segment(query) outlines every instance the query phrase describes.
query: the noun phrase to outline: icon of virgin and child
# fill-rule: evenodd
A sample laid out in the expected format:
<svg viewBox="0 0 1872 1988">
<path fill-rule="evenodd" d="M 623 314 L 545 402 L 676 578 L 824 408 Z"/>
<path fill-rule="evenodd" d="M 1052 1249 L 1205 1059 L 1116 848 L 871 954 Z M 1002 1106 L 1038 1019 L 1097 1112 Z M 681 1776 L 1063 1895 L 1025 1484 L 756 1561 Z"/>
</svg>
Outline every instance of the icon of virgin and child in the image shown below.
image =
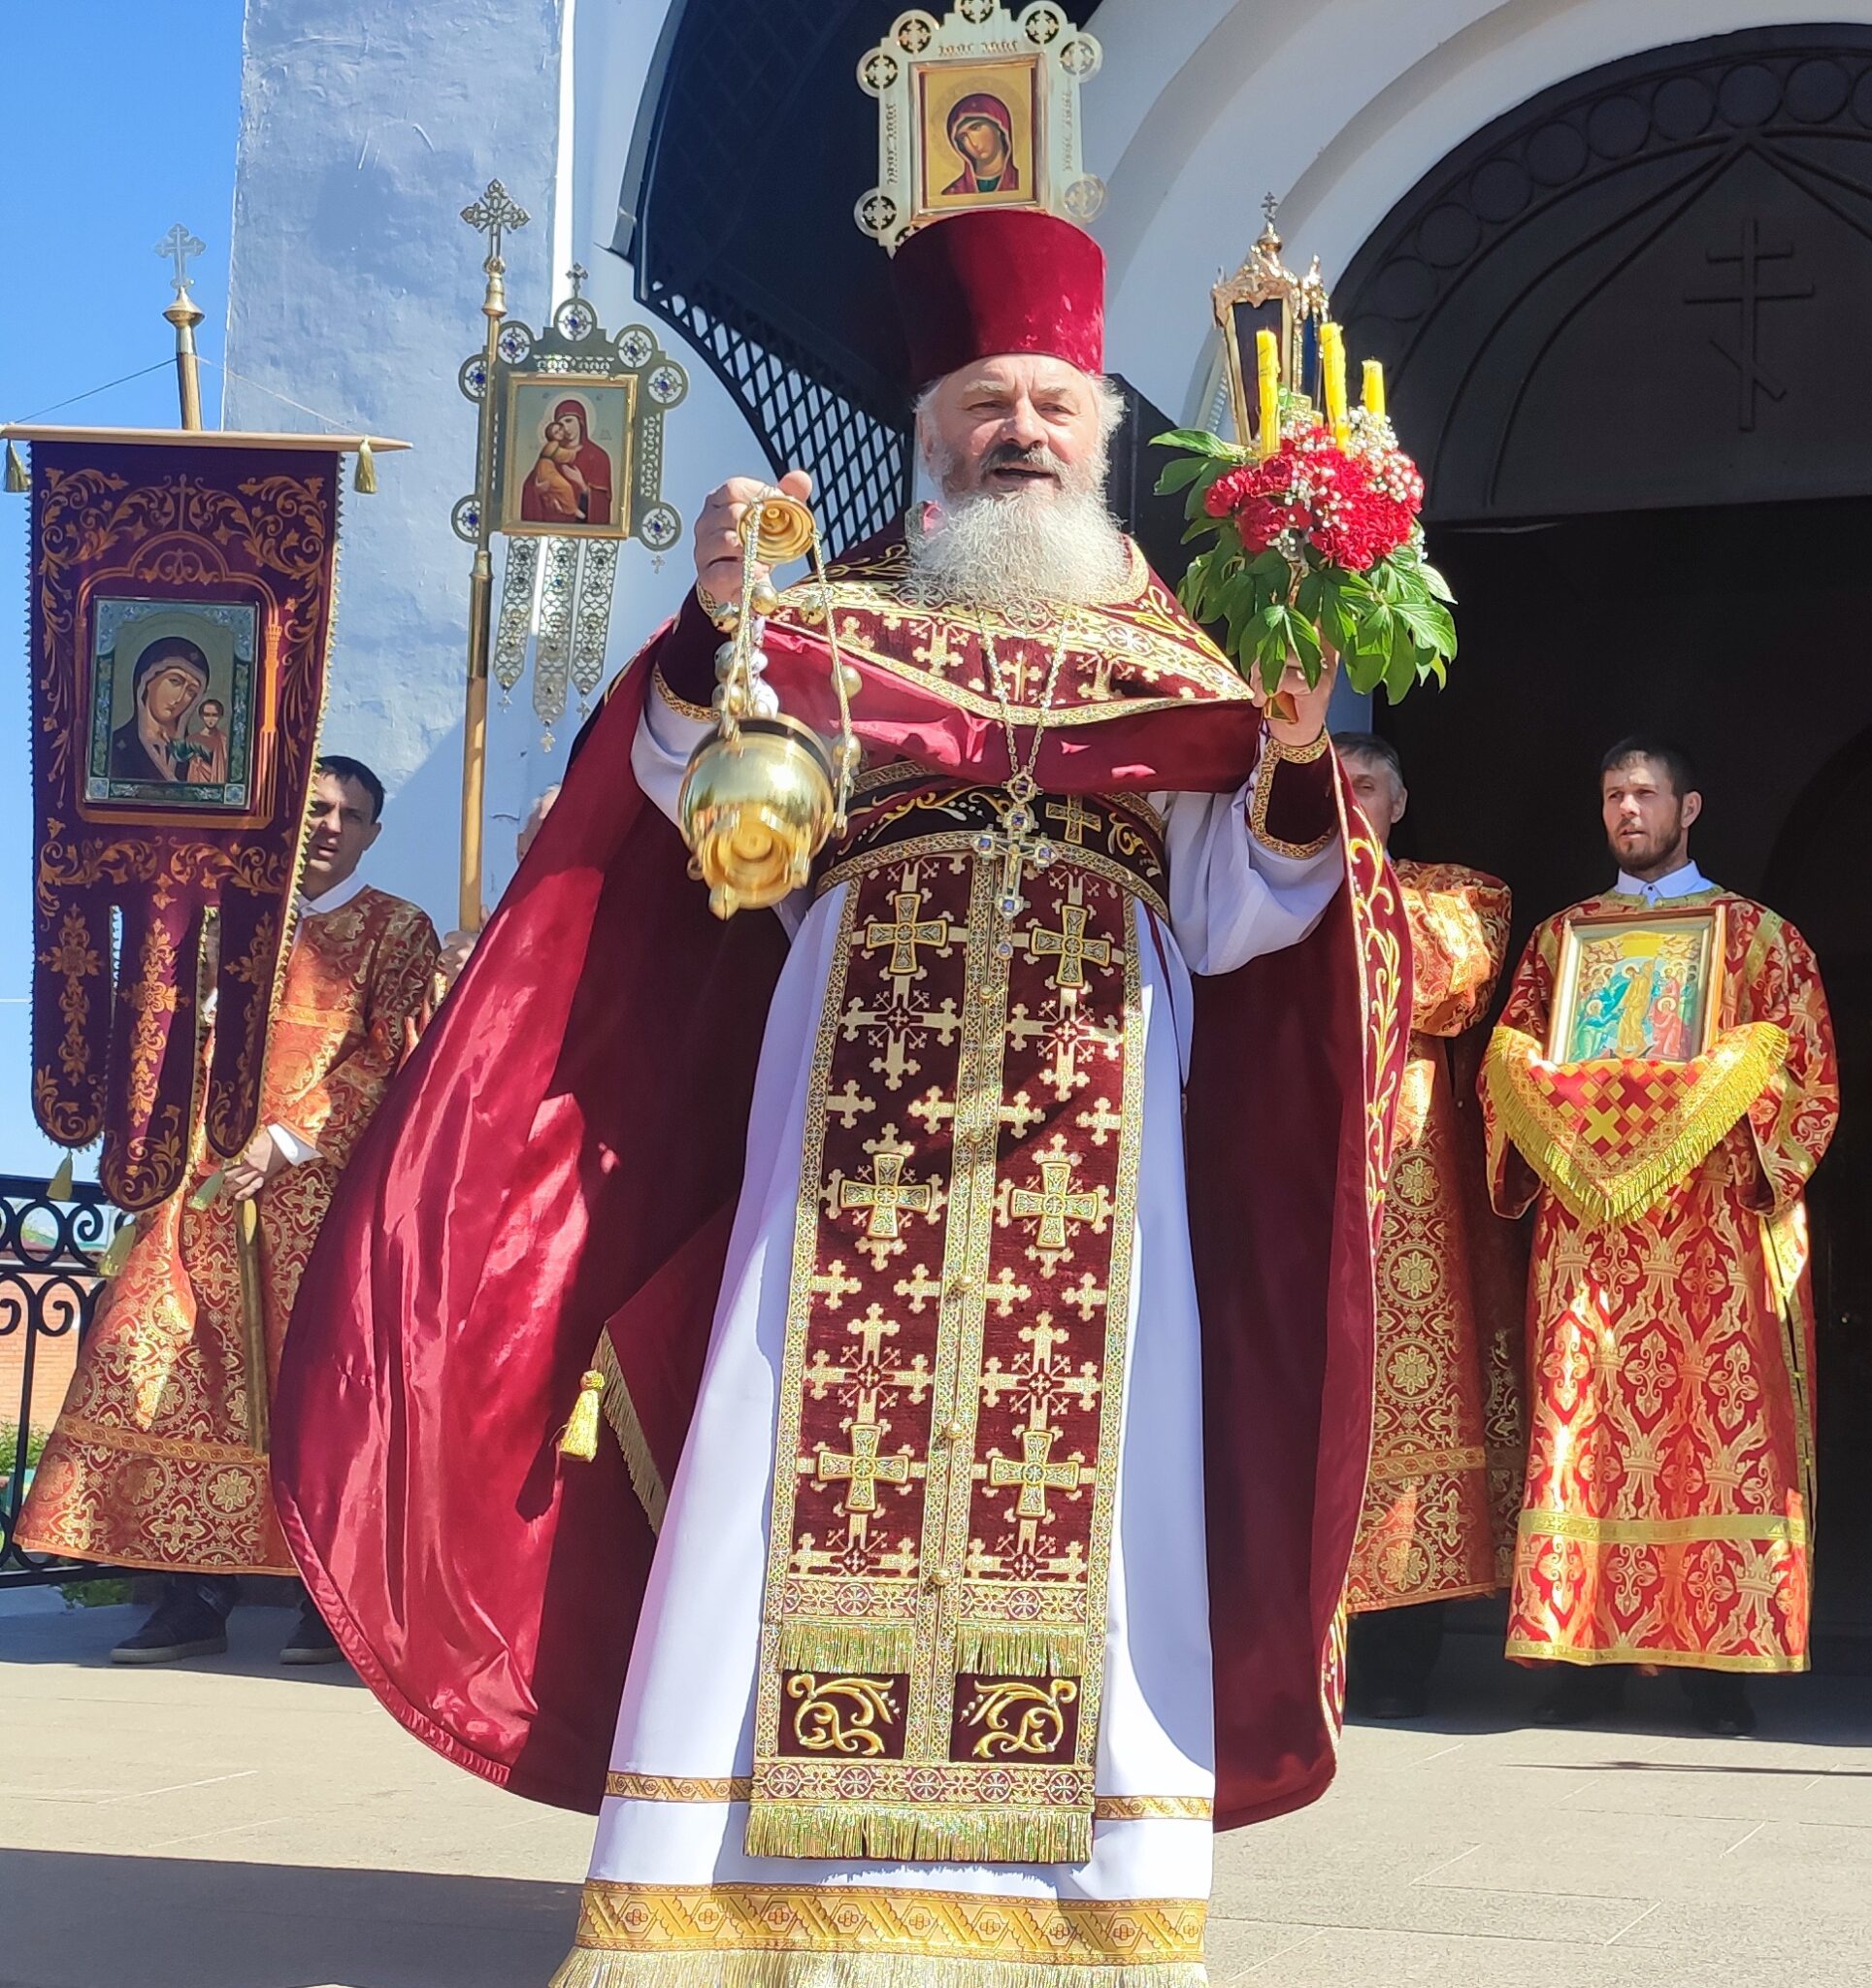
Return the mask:
<svg viewBox="0 0 1872 1988">
<path fill-rule="evenodd" d="M 112 735 L 109 774 L 114 780 L 224 785 L 228 780 L 229 751 L 225 703 L 209 695 L 210 664 L 200 646 L 182 636 L 165 636 L 149 643 L 136 660 L 132 679 L 133 712 Z"/>
<path fill-rule="evenodd" d="M 542 428 L 539 452 L 525 481 L 520 498 L 520 519 L 529 524 L 603 527 L 615 523 L 611 458 L 606 449 L 590 439 L 588 411 L 582 400 L 568 398 L 556 403 Z"/>
</svg>

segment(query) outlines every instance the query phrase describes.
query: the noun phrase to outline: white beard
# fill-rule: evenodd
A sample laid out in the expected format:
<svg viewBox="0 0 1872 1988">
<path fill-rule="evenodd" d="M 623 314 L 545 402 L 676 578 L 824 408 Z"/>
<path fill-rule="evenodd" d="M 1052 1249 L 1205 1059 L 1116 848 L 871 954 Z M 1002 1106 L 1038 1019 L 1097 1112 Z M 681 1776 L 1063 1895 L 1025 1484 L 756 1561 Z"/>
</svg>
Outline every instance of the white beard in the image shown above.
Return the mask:
<svg viewBox="0 0 1872 1988">
<path fill-rule="evenodd" d="M 1051 608 L 1110 598 L 1120 590 L 1130 568 L 1126 539 L 1105 507 L 1100 487 L 1024 490 L 1007 495 L 973 492 L 946 504 L 934 529 L 909 535 L 907 593 L 922 605 L 996 611 L 1026 621 L 1040 617 Z"/>
</svg>

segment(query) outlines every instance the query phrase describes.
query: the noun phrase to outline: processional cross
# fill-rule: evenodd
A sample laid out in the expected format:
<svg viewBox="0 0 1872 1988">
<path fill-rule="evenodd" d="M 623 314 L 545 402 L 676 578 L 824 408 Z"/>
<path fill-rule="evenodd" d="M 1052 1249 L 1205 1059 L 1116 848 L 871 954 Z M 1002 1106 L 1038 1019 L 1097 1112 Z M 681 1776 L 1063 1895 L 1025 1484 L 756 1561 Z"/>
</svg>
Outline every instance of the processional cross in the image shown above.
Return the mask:
<svg viewBox="0 0 1872 1988">
<path fill-rule="evenodd" d="M 178 302 L 187 299 L 191 288 L 187 268 L 189 260 L 205 253 L 206 244 L 178 221 L 152 251 L 173 263 L 173 279 Z"/>
</svg>

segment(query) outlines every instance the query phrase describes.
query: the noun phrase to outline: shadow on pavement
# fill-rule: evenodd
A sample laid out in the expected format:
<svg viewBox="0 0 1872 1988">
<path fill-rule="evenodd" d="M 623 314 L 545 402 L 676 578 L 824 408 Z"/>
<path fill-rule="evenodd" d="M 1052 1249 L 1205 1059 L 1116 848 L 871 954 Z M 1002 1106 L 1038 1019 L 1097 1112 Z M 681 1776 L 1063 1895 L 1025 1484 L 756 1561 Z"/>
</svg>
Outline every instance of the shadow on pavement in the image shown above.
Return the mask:
<svg viewBox="0 0 1872 1988">
<path fill-rule="evenodd" d="M 465 1875 L 5 1849 L 0 1858 L 0 1988 L 542 1988 L 568 1949 L 578 1905 L 576 1885 Z"/>
</svg>

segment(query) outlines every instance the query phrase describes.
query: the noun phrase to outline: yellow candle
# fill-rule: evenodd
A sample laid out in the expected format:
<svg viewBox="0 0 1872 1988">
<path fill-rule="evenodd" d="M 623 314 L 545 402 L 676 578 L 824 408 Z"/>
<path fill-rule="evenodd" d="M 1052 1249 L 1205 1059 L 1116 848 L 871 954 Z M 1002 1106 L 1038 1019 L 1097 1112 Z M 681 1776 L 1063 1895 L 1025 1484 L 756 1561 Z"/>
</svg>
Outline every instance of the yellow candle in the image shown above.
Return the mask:
<svg viewBox="0 0 1872 1988">
<path fill-rule="evenodd" d="M 1328 321 L 1319 331 L 1326 418 L 1338 444 L 1343 447 L 1348 440 L 1346 380 L 1346 362 L 1341 326 Z"/>
<path fill-rule="evenodd" d="M 1279 421 L 1278 395 L 1279 376 L 1276 341 L 1272 330 L 1262 329 L 1256 335 L 1259 396 L 1258 418 L 1258 453 L 1264 458 L 1274 453 L 1279 446 Z"/>
<path fill-rule="evenodd" d="M 1363 363 L 1363 404 L 1366 412 L 1375 417 L 1384 417 L 1387 412 L 1385 381 L 1381 363 L 1374 359 L 1366 359 Z"/>
</svg>

